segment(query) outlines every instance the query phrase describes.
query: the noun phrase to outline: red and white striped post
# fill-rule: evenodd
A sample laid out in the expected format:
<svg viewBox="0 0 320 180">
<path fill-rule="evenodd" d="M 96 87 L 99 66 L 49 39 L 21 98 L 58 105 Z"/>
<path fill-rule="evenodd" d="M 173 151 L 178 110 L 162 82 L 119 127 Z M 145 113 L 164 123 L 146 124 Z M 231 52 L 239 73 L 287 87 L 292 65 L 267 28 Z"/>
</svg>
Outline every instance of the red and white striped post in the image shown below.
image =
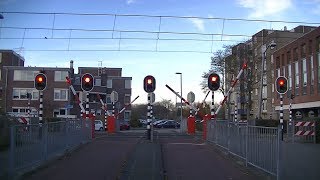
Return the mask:
<svg viewBox="0 0 320 180">
<path fill-rule="evenodd" d="M 218 108 L 215 113 L 215 115 L 217 115 L 222 107 L 224 103 L 227 99 L 231 93 L 232 91 L 232 90 L 237 83 L 240 77 L 244 71 L 245 68 L 246 70 L 247 66 L 247 62 L 244 62 L 244 63 L 236 78 L 236 79 L 233 83 L 229 89 L 227 93 L 224 97 L 223 101 L 220 104 Z"/>
<path fill-rule="evenodd" d="M 105 104 L 98 93 L 97 96 L 97 97 L 101 103 L 102 107 L 102 108 L 104 111 L 104 119 L 105 117 L 104 122 L 105 126 L 103 127 L 105 127 L 105 131 L 107 131 L 107 119 L 109 115 L 110 117 L 110 113 L 108 112 L 106 102 Z"/>
</svg>

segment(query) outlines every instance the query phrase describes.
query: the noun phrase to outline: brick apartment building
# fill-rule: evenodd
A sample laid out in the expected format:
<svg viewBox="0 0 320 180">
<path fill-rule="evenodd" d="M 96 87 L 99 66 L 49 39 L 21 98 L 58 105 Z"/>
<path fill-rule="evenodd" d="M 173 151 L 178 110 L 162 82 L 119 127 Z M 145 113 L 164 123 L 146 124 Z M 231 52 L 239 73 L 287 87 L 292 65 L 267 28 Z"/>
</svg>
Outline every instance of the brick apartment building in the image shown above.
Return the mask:
<svg viewBox="0 0 320 180">
<path fill-rule="evenodd" d="M 289 114 L 289 104 L 292 100 L 293 119 L 303 119 L 315 117 L 320 117 L 320 26 L 314 30 L 295 40 L 277 50 L 274 54 L 275 59 L 274 70 L 274 80 L 279 76 L 285 76 L 288 80 L 288 92 L 284 96 L 284 118 L 288 120 Z M 275 90 L 274 93 L 274 101 L 276 111 L 280 110 L 280 101 L 279 96 Z M 294 97 L 291 101 L 291 94 L 293 93 Z"/>
<path fill-rule="evenodd" d="M 15 52 L 11 50 L 0 50 L 0 113 L 2 114 L 6 113 L 6 108 L 5 103 L 6 97 L 5 95 L 6 81 L 4 77 L 5 77 L 6 72 L 3 71 L 3 67 L 6 66 L 18 66 L 23 67 L 24 65 L 24 58 Z"/>
<path fill-rule="evenodd" d="M 253 35 L 249 41 L 234 46 L 232 50 L 232 55 L 228 58 L 232 58 L 236 59 L 239 71 L 245 58 L 248 62 L 248 69 L 244 73 L 241 80 L 235 88 L 233 93 L 231 96 L 230 101 L 232 105 L 231 109 L 231 113 L 233 116 L 234 106 L 234 102 L 238 103 L 238 110 L 240 118 L 244 119 L 246 115 L 248 119 L 253 119 L 259 116 L 259 99 L 261 83 L 261 73 L 263 73 L 262 100 L 262 104 L 261 119 L 275 119 L 277 116 L 275 109 L 273 98 L 274 93 L 272 84 L 274 83 L 274 59 L 272 54 L 281 47 L 294 40 L 315 29 L 317 27 L 303 26 L 298 26 L 290 30 L 285 29 L 283 30 L 270 30 L 264 29 Z M 238 71 L 237 70 L 234 74 L 226 75 L 228 81 L 237 75 Z M 272 49 L 266 47 L 272 42 L 276 43 L 276 47 Z M 266 61 L 262 61 L 264 52 L 266 52 Z M 226 81 L 227 89 L 230 87 L 231 83 Z M 264 62 L 264 70 L 261 71 L 262 62 Z M 247 109 L 251 109 L 248 113 Z"/>
<path fill-rule="evenodd" d="M 103 113 L 100 102 L 97 98 L 98 92 L 105 103 L 107 101 L 109 111 L 111 107 L 110 93 L 113 91 L 117 91 L 119 96 L 116 105 L 116 111 L 120 109 L 131 102 L 131 77 L 121 77 L 122 73 L 122 68 L 102 68 L 80 67 L 77 74 L 74 73 L 73 64 L 73 60 L 70 64 L 70 68 L 42 67 L 24 67 L 24 59 L 20 56 L 12 51 L 4 51 L 0 50 L 1 78 L 1 109 L 3 113 L 5 113 L 17 116 L 26 116 L 28 107 L 28 102 L 27 93 L 31 93 L 30 107 L 32 116 L 38 116 L 39 98 L 39 93 L 34 87 L 34 76 L 40 72 L 46 74 L 47 78 L 47 86 L 43 93 L 44 97 L 43 104 L 43 118 L 58 117 L 80 117 L 80 108 L 66 82 L 66 76 L 70 77 L 79 96 L 85 105 L 85 98 L 83 95 L 80 85 L 80 77 L 85 73 L 91 73 L 95 78 L 95 87 L 90 93 L 90 111 L 96 114 L 98 119 L 103 119 Z M 125 112 L 119 115 L 119 119 L 130 119 L 131 111 L 130 105 Z"/>
</svg>

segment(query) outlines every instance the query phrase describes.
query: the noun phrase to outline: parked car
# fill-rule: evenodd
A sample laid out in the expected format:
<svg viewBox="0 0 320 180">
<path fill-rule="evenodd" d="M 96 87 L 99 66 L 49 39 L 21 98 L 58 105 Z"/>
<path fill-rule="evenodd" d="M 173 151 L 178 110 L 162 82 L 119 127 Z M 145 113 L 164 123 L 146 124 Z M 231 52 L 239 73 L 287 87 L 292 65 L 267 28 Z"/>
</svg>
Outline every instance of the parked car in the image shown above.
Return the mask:
<svg viewBox="0 0 320 180">
<path fill-rule="evenodd" d="M 154 125 L 152 126 L 157 126 L 155 125 L 160 124 L 166 122 L 168 120 L 158 120 L 152 123 Z"/>
<path fill-rule="evenodd" d="M 160 124 L 154 125 L 158 128 L 180 128 L 180 124 L 177 122 L 173 120 L 169 120 L 162 123 L 158 123 Z"/>
<path fill-rule="evenodd" d="M 95 120 L 95 130 L 98 131 L 103 131 L 104 129 L 104 123 L 100 120 Z"/>
<path fill-rule="evenodd" d="M 120 130 L 130 130 L 130 126 L 129 122 L 125 121 L 121 121 L 120 124 Z"/>
</svg>

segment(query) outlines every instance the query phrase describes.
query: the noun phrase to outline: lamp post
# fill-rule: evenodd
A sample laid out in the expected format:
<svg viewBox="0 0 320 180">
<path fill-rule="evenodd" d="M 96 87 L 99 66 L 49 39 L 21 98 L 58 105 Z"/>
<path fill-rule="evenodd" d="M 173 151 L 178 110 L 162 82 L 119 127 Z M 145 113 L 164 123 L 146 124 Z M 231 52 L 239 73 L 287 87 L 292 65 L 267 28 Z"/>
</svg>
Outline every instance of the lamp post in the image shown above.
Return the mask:
<svg viewBox="0 0 320 180">
<path fill-rule="evenodd" d="M 176 72 L 176 74 L 180 75 L 180 85 L 181 89 L 180 94 L 182 98 L 182 73 L 180 72 Z M 183 112 L 182 107 L 182 99 L 181 97 L 181 102 L 180 106 L 181 110 L 180 108 L 181 111 L 180 118 L 182 124 L 182 110 Z"/>
<path fill-rule="evenodd" d="M 266 62 L 266 58 L 267 54 L 266 53 L 269 48 L 272 49 L 275 47 L 276 47 L 276 43 L 275 42 L 271 42 L 266 48 L 264 52 L 263 53 L 262 63 L 261 67 L 262 65 L 261 73 L 261 77 L 260 81 L 261 81 L 260 87 L 260 91 L 259 96 L 260 94 L 259 101 L 259 114 L 258 112 L 259 119 L 263 118 L 261 117 L 262 107 L 262 102 L 263 86 L 263 76 L 265 71 L 264 68 L 264 63 Z"/>
</svg>

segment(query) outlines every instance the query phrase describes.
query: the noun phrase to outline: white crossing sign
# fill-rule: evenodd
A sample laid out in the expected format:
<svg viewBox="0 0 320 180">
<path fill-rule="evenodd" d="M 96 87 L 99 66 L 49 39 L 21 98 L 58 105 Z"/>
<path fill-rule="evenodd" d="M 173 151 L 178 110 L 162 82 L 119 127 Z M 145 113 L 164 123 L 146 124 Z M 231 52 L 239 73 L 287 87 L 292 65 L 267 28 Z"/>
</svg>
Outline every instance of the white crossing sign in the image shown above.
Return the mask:
<svg viewBox="0 0 320 180">
<path fill-rule="evenodd" d="M 114 103 L 118 101 L 118 93 L 116 91 L 112 91 L 111 96 L 110 94 L 111 102 L 113 102 Z"/>
<path fill-rule="evenodd" d="M 195 95 L 191 90 L 187 95 L 187 100 L 189 103 L 193 103 L 195 100 Z"/>
</svg>

